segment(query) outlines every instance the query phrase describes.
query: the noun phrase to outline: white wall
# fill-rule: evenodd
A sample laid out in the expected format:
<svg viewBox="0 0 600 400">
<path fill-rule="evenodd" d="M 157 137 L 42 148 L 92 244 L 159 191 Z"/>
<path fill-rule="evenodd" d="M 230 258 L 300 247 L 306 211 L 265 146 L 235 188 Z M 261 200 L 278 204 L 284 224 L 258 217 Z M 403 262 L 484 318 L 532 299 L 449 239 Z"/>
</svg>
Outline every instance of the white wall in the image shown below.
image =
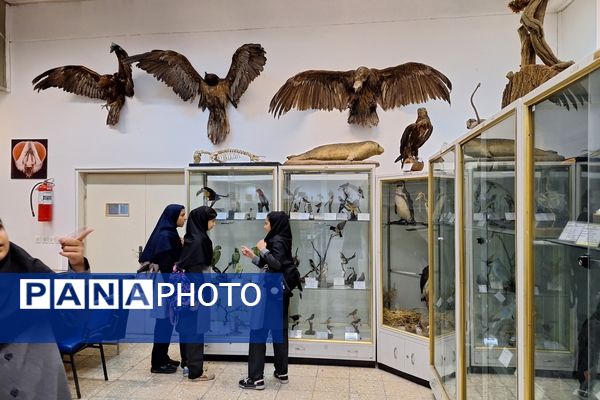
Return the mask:
<svg viewBox="0 0 600 400">
<path fill-rule="evenodd" d="M 563 60 L 573 60 L 577 61 L 590 54 L 598 48 L 596 36 L 597 24 L 597 0 L 576 0 L 567 8 L 558 14 L 558 24 L 557 28 L 558 34 L 557 50 Z"/>
<path fill-rule="evenodd" d="M 105 125 L 106 111 L 100 108 L 101 103 L 51 89 L 38 94 L 32 90 L 31 79 L 48 68 L 70 64 L 83 64 L 101 73 L 113 73 L 116 67 L 115 56 L 108 51 L 112 40 L 132 54 L 157 48 L 176 50 L 186 55 L 199 72 L 209 71 L 225 76 L 234 50 L 243 43 L 258 42 L 266 48 L 268 60 L 264 72 L 250 86 L 236 109 L 228 107 L 231 134 L 221 147 L 237 147 L 267 156 L 266 160 L 283 161 L 286 155 L 301 152 L 320 144 L 373 139 L 382 144 L 386 151 L 379 159 L 379 174 L 388 174 L 400 170 L 394 162 L 404 127 L 415 120 L 417 105 L 385 112 L 379 109 L 380 124 L 373 130 L 347 125 L 347 112 L 290 112 L 277 121 L 267 113 L 269 100 L 286 79 L 298 72 L 309 69 L 353 69 L 361 65 L 382 68 L 410 61 L 427 63 L 445 73 L 453 82 L 452 105 L 438 101 L 426 104 L 435 128 L 432 137 L 419 153 L 424 160 L 465 131 L 465 120 L 474 116 L 468 99 L 477 82 L 483 82 L 475 101 L 483 118 L 498 112 L 507 71 L 517 69 L 519 64 L 518 15 L 507 14 L 472 17 L 463 0 L 444 7 L 439 18 L 424 19 L 434 6 L 403 8 L 392 1 L 378 1 L 368 6 L 358 0 L 333 2 L 303 1 L 212 2 L 188 0 L 99 0 L 91 1 L 25 5 L 11 8 L 11 42 L 12 93 L 0 95 L 0 185 L 1 189 L 0 212 L 13 239 L 49 263 L 57 264 L 57 246 L 34 245 L 34 236 L 68 233 L 75 229 L 74 168 L 179 167 L 188 165 L 195 149 L 214 149 L 206 137 L 207 113 L 181 101 L 171 90 L 139 69 L 134 67 L 135 97 L 126 101 L 119 126 L 113 130 Z M 55 199 L 55 221 L 50 225 L 39 224 L 30 217 L 28 199 L 31 181 L 10 180 L 10 141 L 14 138 L 49 138 L 49 175 L 57 180 Z M 556 15 L 549 15 L 546 22 L 549 43 L 556 45 Z"/>
</svg>

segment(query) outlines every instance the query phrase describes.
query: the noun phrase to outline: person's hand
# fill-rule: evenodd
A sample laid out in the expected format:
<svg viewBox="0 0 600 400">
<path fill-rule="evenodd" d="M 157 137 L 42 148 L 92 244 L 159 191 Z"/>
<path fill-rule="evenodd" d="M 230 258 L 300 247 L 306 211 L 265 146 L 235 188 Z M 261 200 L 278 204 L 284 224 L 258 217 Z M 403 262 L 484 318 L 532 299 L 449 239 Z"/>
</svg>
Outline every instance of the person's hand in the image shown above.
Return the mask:
<svg viewBox="0 0 600 400">
<path fill-rule="evenodd" d="M 256 247 L 261 251 L 265 250 L 267 246 L 266 242 L 264 240 L 260 240 L 257 244 Z"/>
<path fill-rule="evenodd" d="M 253 259 L 255 256 L 254 252 L 249 248 L 245 246 L 242 245 L 240 248 L 243 256 Z"/>
<path fill-rule="evenodd" d="M 67 258 L 72 269 L 77 272 L 81 272 L 85 270 L 85 264 L 83 252 L 84 252 L 84 246 L 83 241 L 94 229 L 86 228 L 78 237 L 62 237 L 58 239 L 61 246 L 61 252 L 59 254 Z"/>
</svg>

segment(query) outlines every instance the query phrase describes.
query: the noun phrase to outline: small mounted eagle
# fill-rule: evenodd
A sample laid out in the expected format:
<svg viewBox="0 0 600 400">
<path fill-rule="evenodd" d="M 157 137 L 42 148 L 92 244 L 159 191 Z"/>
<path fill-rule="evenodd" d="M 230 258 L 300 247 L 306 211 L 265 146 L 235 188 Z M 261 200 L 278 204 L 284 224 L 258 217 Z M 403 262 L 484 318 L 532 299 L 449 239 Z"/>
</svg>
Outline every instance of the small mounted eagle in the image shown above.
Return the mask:
<svg viewBox="0 0 600 400">
<path fill-rule="evenodd" d="M 197 94 L 199 98 L 198 106 L 204 110 L 209 109 L 208 127 L 208 136 L 213 144 L 220 144 L 229 133 L 230 127 L 227 119 L 226 108 L 229 101 L 236 109 L 240 99 L 252 81 L 263 71 L 266 62 L 265 49 L 259 44 L 244 44 L 234 53 L 229 71 L 224 79 L 212 73 L 205 73 L 203 79 L 184 55 L 170 50 L 155 50 L 126 58 L 125 63 L 137 63 L 137 66 L 172 88 L 175 93 L 185 101 L 194 100 Z"/>
<path fill-rule="evenodd" d="M 85 66 L 77 65 L 71 65 L 50 69 L 33 79 L 34 89 L 38 91 L 53 87 L 60 88 L 67 92 L 92 98 L 101 99 L 106 101 L 105 107 L 109 110 L 106 125 L 115 126 L 119 121 L 120 111 L 125 102 L 125 96 L 130 97 L 134 96 L 134 87 L 132 76 L 131 66 L 122 62 L 129 54 L 117 44 L 111 43 L 110 52 L 114 52 L 117 56 L 119 68 L 117 73 L 101 75 Z"/>
<path fill-rule="evenodd" d="M 404 167 L 405 162 L 409 161 L 414 162 L 418 162 L 418 150 L 430 137 L 433 131 L 433 127 L 429 118 L 426 108 L 421 107 L 417 109 L 417 118 L 415 122 L 408 125 L 405 129 L 401 138 L 400 149 L 400 154 L 394 162 L 402 161 L 402 167 Z"/>
<path fill-rule="evenodd" d="M 423 103 L 431 99 L 441 99 L 450 103 L 451 82 L 447 77 L 437 70 L 425 64 L 410 62 L 404 64 L 379 70 L 362 66 L 355 70 L 347 71 L 335 71 L 311 70 L 302 72 L 292 77 L 280 88 L 271 101 L 269 111 L 279 118 L 283 114 L 294 108 L 299 110 L 318 109 L 330 111 L 334 109 L 342 110 L 349 108 L 348 123 L 369 127 L 377 125 L 379 120 L 376 110 L 378 104 L 385 110 L 417 103 Z"/>
</svg>

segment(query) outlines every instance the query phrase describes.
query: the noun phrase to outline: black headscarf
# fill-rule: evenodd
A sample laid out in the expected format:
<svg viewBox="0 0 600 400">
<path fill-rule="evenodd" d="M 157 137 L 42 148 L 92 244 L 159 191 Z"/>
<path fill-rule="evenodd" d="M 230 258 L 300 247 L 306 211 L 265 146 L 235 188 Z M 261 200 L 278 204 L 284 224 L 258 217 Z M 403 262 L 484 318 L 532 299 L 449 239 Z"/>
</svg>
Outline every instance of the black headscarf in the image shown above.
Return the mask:
<svg viewBox="0 0 600 400">
<path fill-rule="evenodd" d="M 264 239 L 267 245 L 267 249 L 272 250 L 273 246 L 277 243 L 281 245 L 284 252 L 284 260 L 279 261 L 285 261 L 292 260 L 292 235 L 289 221 L 289 217 L 285 212 L 279 211 L 272 211 L 266 216 L 270 224 L 271 228 Z"/>
<path fill-rule="evenodd" d="M 177 229 L 177 221 L 181 212 L 184 208 L 184 205 L 174 204 L 170 204 L 165 208 L 148 240 L 144 249 L 139 258 L 139 263 L 147 262 L 151 262 L 155 261 L 158 254 L 169 251 L 181 252 L 181 243 Z M 180 258 L 178 253 L 176 259 Z"/>
<path fill-rule="evenodd" d="M 212 261 L 212 255 L 213 251 L 212 242 L 207 233 L 208 229 L 208 222 L 216 218 L 217 214 L 215 210 L 206 206 L 202 206 L 190 211 L 187 222 L 183 248 L 180 260 L 178 264 L 179 268 L 188 271 L 194 269 L 194 272 L 200 272 L 201 269 L 209 267 Z"/>
</svg>

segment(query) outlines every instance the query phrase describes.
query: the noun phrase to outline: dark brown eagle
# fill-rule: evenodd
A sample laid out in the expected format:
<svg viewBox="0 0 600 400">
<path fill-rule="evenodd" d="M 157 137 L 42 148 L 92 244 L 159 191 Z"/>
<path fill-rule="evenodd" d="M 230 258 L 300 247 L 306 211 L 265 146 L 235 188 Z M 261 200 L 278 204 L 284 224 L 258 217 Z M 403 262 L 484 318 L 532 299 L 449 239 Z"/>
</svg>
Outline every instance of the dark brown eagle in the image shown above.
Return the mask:
<svg viewBox="0 0 600 400">
<path fill-rule="evenodd" d="M 213 144 L 220 144 L 230 132 L 226 111 L 227 103 L 230 102 L 236 108 L 241 97 L 247 89 L 250 83 L 263 71 L 266 60 L 265 51 L 260 44 L 244 44 L 236 50 L 232 58 L 232 62 L 226 77 L 222 79 L 213 73 L 205 73 L 204 78 L 195 70 L 187 58 L 181 54 L 170 50 L 155 50 L 126 58 L 125 63 L 133 63 L 137 62 L 137 66 L 171 87 L 178 96 L 185 101 L 192 100 L 198 95 L 199 99 L 198 105 L 202 110 L 209 109 L 208 128 L 208 136 Z"/>
<path fill-rule="evenodd" d="M 379 120 L 376 110 L 378 103 L 384 110 L 416 103 L 422 103 L 432 99 L 441 99 L 450 103 L 451 83 L 447 77 L 432 67 L 420 63 L 410 62 L 381 70 L 364 67 L 349 71 L 333 71 L 311 70 L 302 72 L 292 77 L 280 88 L 271 101 L 269 111 L 279 118 L 283 114 L 294 108 L 299 110 L 318 109 L 330 111 L 334 109 L 342 110 L 349 108 L 348 123 L 369 127 L 377 125 Z"/>
<path fill-rule="evenodd" d="M 47 71 L 33 79 L 34 89 L 38 91 L 53 87 L 60 88 L 68 92 L 92 98 L 101 99 L 106 101 L 105 107 L 109 109 L 106 125 L 115 126 L 119 121 L 120 111 L 125 101 L 125 96 L 130 97 L 134 96 L 134 87 L 132 76 L 131 65 L 124 64 L 123 60 L 129 55 L 119 45 L 112 43 L 109 52 L 115 52 L 118 60 L 119 69 L 117 73 L 101 75 L 85 66 L 77 65 L 72 65 L 54 68 Z"/>
<path fill-rule="evenodd" d="M 406 127 L 401 138 L 400 149 L 400 154 L 394 162 L 402 161 L 402 167 L 404 167 L 404 163 L 409 160 L 418 161 L 418 150 L 430 137 L 433 131 L 433 127 L 429 118 L 426 108 L 417 108 L 417 120 Z"/>
</svg>

